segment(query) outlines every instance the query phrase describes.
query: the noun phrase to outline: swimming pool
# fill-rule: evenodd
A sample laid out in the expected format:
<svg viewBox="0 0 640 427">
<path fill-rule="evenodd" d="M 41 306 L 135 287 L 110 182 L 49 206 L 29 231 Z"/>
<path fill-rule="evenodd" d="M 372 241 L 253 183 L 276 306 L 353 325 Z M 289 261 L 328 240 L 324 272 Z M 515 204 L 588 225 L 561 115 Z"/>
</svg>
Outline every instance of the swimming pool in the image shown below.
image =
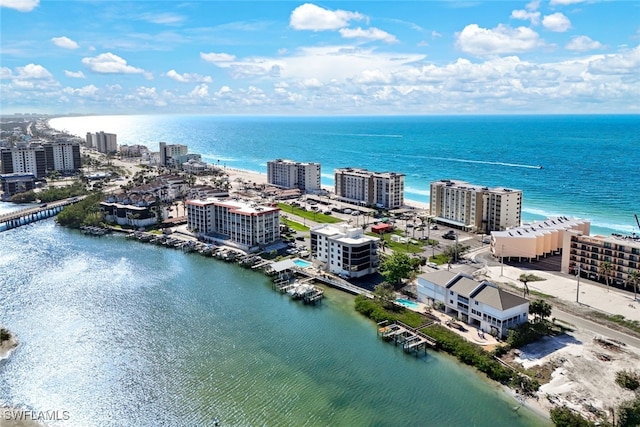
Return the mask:
<svg viewBox="0 0 640 427">
<path fill-rule="evenodd" d="M 292 261 L 299 267 L 302 268 L 310 267 L 312 264 L 309 262 L 300 259 L 296 259 Z"/>
<path fill-rule="evenodd" d="M 407 308 L 411 309 L 416 310 L 419 308 L 419 305 L 415 302 L 405 299 L 401 298 L 397 298 L 399 299 L 396 299 L 396 302 L 402 305 Z"/>
</svg>

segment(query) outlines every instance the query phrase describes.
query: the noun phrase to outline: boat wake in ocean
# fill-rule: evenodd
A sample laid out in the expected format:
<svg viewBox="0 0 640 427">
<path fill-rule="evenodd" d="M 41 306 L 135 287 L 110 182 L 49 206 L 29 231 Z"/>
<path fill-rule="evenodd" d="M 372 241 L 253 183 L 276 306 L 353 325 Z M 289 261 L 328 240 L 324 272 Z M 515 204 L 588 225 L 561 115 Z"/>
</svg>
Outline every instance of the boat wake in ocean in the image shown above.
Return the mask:
<svg viewBox="0 0 640 427">
<path fill-rule="evenodd" d="M 437 157 L 430 157 L 431 159 L 438 160 L 442 160 L 459 162 L 480 164 L 497 165 L 511 167 L 515 167 L 533 169 L 543 169 L 543 167 L 539 165 L 531 165 L 511 163 L 501 162 L 488 161 L 474 160 L 453 158 Z"/>
</svg>

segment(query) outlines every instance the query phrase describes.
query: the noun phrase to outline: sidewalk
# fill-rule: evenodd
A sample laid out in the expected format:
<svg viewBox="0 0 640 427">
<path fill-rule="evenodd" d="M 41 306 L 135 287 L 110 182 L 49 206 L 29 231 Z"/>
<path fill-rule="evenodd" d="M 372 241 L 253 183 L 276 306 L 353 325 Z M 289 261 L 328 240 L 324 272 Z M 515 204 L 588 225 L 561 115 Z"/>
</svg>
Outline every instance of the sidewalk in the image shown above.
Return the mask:
<svg viewBox="0 0 640 427">
<path fill-rule="evenodd" d="M 522 290 L 524 285 L 517 278 L 524 273 L 531 273 L 546 280 L 541 281 L 528 282 L 528 286 L 531 291 L 537 291 L 567 301 L 576 302 L 577 278 L 564 278 L 544 271 L 532 270 L 524 270 L 505 265 L 506 266 L 487 266 L 480 270 L 486 271 L 487 279 L 495 283 L 509 283 Z M 610 314 L 622 315 L 627 319 L 640 321 L 640 294 L 638 301 L 633 301 L 633 294 L 626 295 L 612 288 L 608 289 L 603 286 L 594 285 L 581 278 L 579 288 L 579 303 Z M 499 275 L 503 269 L 503 276 Z"/>
</svg>

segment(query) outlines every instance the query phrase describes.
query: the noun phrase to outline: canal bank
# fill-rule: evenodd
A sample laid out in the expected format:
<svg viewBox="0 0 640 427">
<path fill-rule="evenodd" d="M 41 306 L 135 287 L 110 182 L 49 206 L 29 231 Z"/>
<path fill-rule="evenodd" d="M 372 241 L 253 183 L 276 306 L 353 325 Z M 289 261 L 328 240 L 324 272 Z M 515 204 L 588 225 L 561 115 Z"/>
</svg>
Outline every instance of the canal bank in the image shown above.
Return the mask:
<svg viewBox="0 0 640 427">
<path fill-rule="evenodd" d="M 420 357 L 410 357 L 376 338 L 376 325 L 353 311 L 353 296 L 328 288 L 322 305 L 308 307 L 272 290 L 270 279 L 250 269 L 152 245 L 143 245 L 112 234 L 96 239 L 56 226 L 50 219 L 30 226 L 4 232 L 0 238 L 15 250 L 0 261 L 7 274 L 0 279 L 4 290 L 0 302 L 4 308 L 0 321 L 18 335 L 22 344 L 9 360 L 0 363 L 0 404 L 11 406 L 21 404 L 36 409 L 68 409 L 71 419 L 63 426 L 122 425 L 209 425 L 216 416 L 225 425 L 390 425 L 435 425 L 524 426 L 546 425 L 543 419 L 525 410 L 513 411 L 514 401 L 499 388 L 447 357 L 430 352 Z"/>
</svg>

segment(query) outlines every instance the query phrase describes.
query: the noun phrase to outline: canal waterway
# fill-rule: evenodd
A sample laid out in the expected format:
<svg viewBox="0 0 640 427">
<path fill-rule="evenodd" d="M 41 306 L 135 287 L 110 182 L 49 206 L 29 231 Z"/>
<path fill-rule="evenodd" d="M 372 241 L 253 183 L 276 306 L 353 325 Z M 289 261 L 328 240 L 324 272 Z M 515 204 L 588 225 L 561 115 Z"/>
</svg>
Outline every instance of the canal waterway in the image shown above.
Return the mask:
<svg viewBox="0 0 640 427">
<path fill-rule="evenodd" d="M 202 256 L 128 240 L 120 236 L 90 237 L 58 226 L 50 219 L 0 233 L 0 324 L 16 332 L 21 344 L 8 360 L 0 361 L 0 406 L 13 406 L 40 411 L 68 411 L 69 420 L 50 423 L 56 426 L 208 426 L 218 419 L 223 426 L 524 426 L 549 425 L 527 409 L 513 410 L 519 404 L 493 383 L 449 357 L 429 351 L 425 357 L 407 356 L 401 350 L 376 338 L 375 325 L 353 311 L 353 296 L 329 289 L 321 305 L 308 307 L 273 291 L 268 278 L 263 274 Z"/>
</svg>

